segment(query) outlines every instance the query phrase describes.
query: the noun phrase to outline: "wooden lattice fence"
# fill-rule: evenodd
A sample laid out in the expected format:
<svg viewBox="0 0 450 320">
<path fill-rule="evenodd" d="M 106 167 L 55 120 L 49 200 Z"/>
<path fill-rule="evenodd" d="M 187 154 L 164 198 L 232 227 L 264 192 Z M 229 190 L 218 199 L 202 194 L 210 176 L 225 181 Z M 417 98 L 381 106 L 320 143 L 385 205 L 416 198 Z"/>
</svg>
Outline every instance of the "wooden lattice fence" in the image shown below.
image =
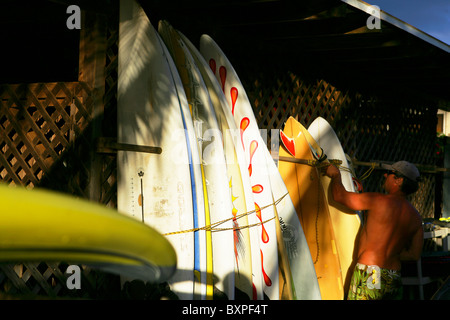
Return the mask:
<svg viewBox="0 0 450 320">
<path fill-rule="evenodd" d="M 0 94 L 1 105 L 0 114 L 0 126 L 1 134 L 0 151 L 2 155 L 1 159 L 0 176 L 4 182 L 31 188 L 41 183 L 43 177 L 49 174 L 55 164 L 74 142 L 76 139 L 80 138 L 91 120 L 91 89 L 84 83 L 77 82 L 75 83 L 45 83 L 14 85 L 0 85 Z M 78 186 L 83 178 L 79 177 L 74 184 Z M 84 193 L 79 187 L 75 187 L 78 193 Z"/>
<path fill-rule="evenodd" d="M 69 265 L 68 263 L 60 262 L 26 262 L 22 264 L 0 264 L 0 282 L 1 286 L 0 295 L 0 299 L 17 299 L 15 298 L 26 299 L 68 298 L 75 299 L 115 299 L 120 298 L 120 283 L 117 277 L 100 272 L 83 265 L 80 266 L 81 270 L 81 280 L 82 286 L 81 290 L 68 289 L 67 282 L 69 275 L 65 273 Z"/>
<path fill-rule="evenodd" d="M 432 167 L 437 164 L 436 149 L 436 135 L 437 111 L 436 107 L 430 107 L 406 102 L 402 103 L 374 99 L 366 100 L 359 98 L 355 107 L 345 110 L 335 125 L 336 130 L 341 139 L 348 142 L 343 146 L 352 158 L 365 162 L 393 162 L 401 160 L 406 160 L 418 165 L 421 170 L 422 180 L 419 191 L 410 198 L 412 202 L 420 212 L 423 218 L 433 218 L 435 214 L 435 198 L 436 180 L 436 173 L 431 170 L 423 170 L 423 168 Z M 381 191 L 382 176 L 375 171 L 364 183 L 365 191 Z M 356 123 L 351 131 L 345 128 L 348 121 Z M 368 167 L 359 167 L 356 172 L 361 175 Z"/>
<path fill-rule="evenodd" d="M 45 83 L 10 85 L 0 85 L 0 179 L 4 183 L 26 187 L 30 189 L 35 187 L 48 188 L 88 199 L 91 176 L 91 155 L 95 145 L 90 132 L 90 124 L 92 120 L 92 112 L 93 90 L 84 82 L 72 82 L 70 83 Z M 29 298 L 36 296 L 89 298 L 102 297 L 111 292 L 111 285 L 117 284 L 115 277 L 82 266 L 83 290 L 68 290 L 66 284 L 68 276 L 64 274 L 69 264 L 62 262 L 28 262 L 21 264 L 0 265 L 0 291 L 12 295 L 18 295 Z M 105 200 L 113 188 L 108 181 L 116 181 L 108 176 L 103 183 L 110 187 L 103 192 Z M 101 175 L 109 174 L 113 176 L 114 170 L 108 169 L 109 162 L 105 161 L 105 169 Z"/>
<path fill-rule="evenodd" d="M 267 129 L 281 129 L 289 116 L 293 116 L 307 128 L 318 116 L 325 118 L 332 126 L 336 132 L 346 153 L 352 158 L 360 162 L 391 162 L 406 160 L 419 165 L 432 167 L 436 165 L 436 136 L 437 108 L 400 100 L 389 101 L 363 96 L 357 92 L 343 91 L 324 80 L 305 80 L 300 76 L 290 72 L 274 72 L 264 74 L 256 73 L 256 78 L 246 74 L 246 87 L 260 127 Z M 433 218 L 435 214 L 435 189 L 441 187 L 435 184 L 435 172 L 423 170 L 420 190 L 410 198 L 424 218 Z M 363 183 L 365 191 L 381 191 L 382 175 L 375 170 Z M 362 176 L 370 167 L 358 165 L 355 169 L 358 176 Z"/>
<path fill-rule="evenodd" d="M 96 83 L 96 87 L 86 81 L 49 83 L 15 84 L 0 84 L 0 182 L 24 186 L 28 188 L 38 187 L 51 189 L 98 202 L 110 207 L 116 208 L 116 157 L 114 152 L 101 151 L 98 144 L 100 137 L 116 137 L 116 119 L 118 14 L 113 14 L 106 19 L 102 16 L 99 23 L 94 14 L 86 17 L 86 26 L 82 27 L 85 35 L 84 52 L 87 63 L 103 61 L 104 66 L 99 68 L 105 82 Z M 121 294 L 120 284 L 118 276 L 106 273 L 81 265 L 82 275 L 82 286 L 80 290 L 68 290 L 66 283 L 68 262 L 19 262 L 15 264 L 0 264 L 0 297 L 23 297 L 28 298 L 43 297 L 98 298 L 118 298 Z M 95 47 L 98 38 L 88 38 L 92 35 L 104 38 L 105 49 Z M 85 79 L 92 69 L 92 65 L 86 64 L 84 72 Z M 96 52 L 104 53 L 104 59 L 95 56 Z M 95 49 L 90 51 L 91 42 Z"/>
</svg>

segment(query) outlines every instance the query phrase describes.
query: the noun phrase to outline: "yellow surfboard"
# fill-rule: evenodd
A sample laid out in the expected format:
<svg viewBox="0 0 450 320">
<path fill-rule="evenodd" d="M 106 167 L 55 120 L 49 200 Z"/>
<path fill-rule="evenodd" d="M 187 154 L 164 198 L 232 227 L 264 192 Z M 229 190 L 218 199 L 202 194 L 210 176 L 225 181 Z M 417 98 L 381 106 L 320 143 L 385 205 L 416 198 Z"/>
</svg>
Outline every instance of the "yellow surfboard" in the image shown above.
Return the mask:
<svg viewBox="0 0 450 320">
<path fill-rule="evenodd" d="M 167 239 L 154 229 L 135 219 L 95 203 L 50 191 L 44 190 L 27 190 L 21 187 L 11 187 L 0 184 L 0 262 L 49 261 L 60 261 L 77 264 L 85 264 L 111 272 L 129 277 L 146 281 L 159 282 L 167 280 L 173 275 L 176 269 L 177 257 L 174 249 Z"/>
<path fill-rule="evenodd" d="M 344 296 L 340 266 L 336 243 L 329 211 L 319 174 L 317 169 L 307 164 L 282 161 L 283 157 L 294 159 L 314 160 L 310 147 L 301 129 L 301 124 L 291 117 L 286 121 L 284 129 L 281 133 L 281 139 L 283 143 L 280 147 L 279 154 L 280 158 L 279 169 L 295 207 L 308 243 L 318 279 L 322 300 L 342 300 Z"/>
</svg>

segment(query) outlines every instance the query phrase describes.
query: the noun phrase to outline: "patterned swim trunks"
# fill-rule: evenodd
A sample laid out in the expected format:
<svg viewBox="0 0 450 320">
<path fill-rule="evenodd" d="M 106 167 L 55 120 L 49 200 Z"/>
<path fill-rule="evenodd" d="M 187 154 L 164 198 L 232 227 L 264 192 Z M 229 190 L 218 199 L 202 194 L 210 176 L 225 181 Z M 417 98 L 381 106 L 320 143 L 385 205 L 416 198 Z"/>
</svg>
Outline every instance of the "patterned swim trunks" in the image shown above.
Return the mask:
<svg viewBox="0 0 450 320">
<path fill-rule="evenodd" d="M 363 264 L 357 263 L 354 270 L 351 281 L 347 300 L 397 300 L 402 299 L 403 292 L 402 290 L 401 273 L 397 270 L 382 269 L 375 265 L 367 266 Z"/>
</svg>

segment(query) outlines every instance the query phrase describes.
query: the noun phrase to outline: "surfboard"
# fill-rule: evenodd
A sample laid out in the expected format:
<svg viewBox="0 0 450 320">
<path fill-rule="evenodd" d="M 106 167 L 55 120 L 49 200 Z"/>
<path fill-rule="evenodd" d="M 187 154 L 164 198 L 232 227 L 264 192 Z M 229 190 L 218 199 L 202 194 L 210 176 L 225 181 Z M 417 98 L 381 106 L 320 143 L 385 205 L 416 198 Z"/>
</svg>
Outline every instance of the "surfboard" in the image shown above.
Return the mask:
<svg viewBox="0 0 450 320">
<path fill-rule="evenodd" d="M 222 221 L 212 233 L 212 256 L 214 279 L 214 284 L 218 289 L 226 294 L 229 299 L 234 299 L 234 245 L 232 203 L 223 146 L 222 136 L 207 88 L 197 67 L 189 51 L 176 31 L 166 21 L 160 21 L 159 26 L 159 31 L 172 55 L 183 85 L 191 111 L 200 154 L 200 161 L 203 168 L 204 185 L 206 186 L 209 211 L 212 226 Z"/>
<path fill-rule="evenodd" d="M 249 225 L 256 225 L 258 221 L 255 214 L 245 214 L 254 210 L 254 204 L 250 181 L 245 160 L 244 152 L 240 143 L 238 143 L 239 132 L 234 121 L 233 116 L 223 93 L 217 80 L 201 54 L 188 38 L 178 31 L 179 35 L 190 51 L 207 87 L 216 115 L 222 133 L 228 176 L 233 206 L 233 216 L 236 217 L 233 221 L 235 252 L 235 287 L 253 300 L 263 299 L 262 290 L 262 281 L 261 264 L 259 252 L 260 243 L 258 234 L 255 228 L 248 228 Z M 240 298 L 236 294 L 236 299 Z"/>
<path fill-rule="evenodd" d="M 322 299 L 326 300 L 343 299 L 343 290 L 339 259 L 331 220 L 324 192 L 317 169 L 304 163 L 296 163 L 290 161 L 299 159 L 306 161 L 314 160 L 310 147 L 300 127 L 300 123 L 291 117 L 285 123 L 284 130 L 279 133 L 282 143 L 279 150 L 280 161 L 278 163 L 278 168 L 292 200 L 301 223 L 315 268 Z M 293 160 L 289 161 L 283 160 L 284 156 Z"/>
<path fill-rule="evenodd" d="M 194 290 L 194 299 L 204 299 L 211 300 L 213 297 L 213 277 L 212 248 L 212 240 L 211 231 L 201 228 L 211 224 L 210 217 L 208 199 L 200 151 L 192 117 L 191 108 L 187 99 L 182 82 L 175 64 L 163 40 L 158 37 L 164 50 L 164 55 L 168 63 L 170 71 L 175 82 L 175 86 L 178 96 L 183 97 L 179 101 L 187 145 L 190 168 L 194 216 L 194 229 L 198 229 L 194 233 L 194 273 L 195 277 Z M 180 137 L 182 140 L 182 133 Z"/>
<path fill-rule="evenodd" d="M 256 213 L 262 224 L 258 227 L 261 243 L 260 249 L 263 280 L 263 290 L 270 300 L 277 300 L 280 296 L 279 288 L 278 251 L 276 228 L 274 204 L 267 166 L 267 161 L 265 143 L 262 138 L 250 104 L 245 91 L 233 67 L 222 51 L 208 35 L 202 35 L 200 41 L 200 51 L 209 64 L 220 84 L 232 112 L 236 125 L 240 131 L 240 139 L 248 165 L 248 173 L 252 187 Z"/>
<path fill-rule="evenodd" d="M 127 1 L 121 0 L 120 6 L 119 47 L 118 60 L 118 143 L 162 147 L 162 154 L 154 154 L 126 151 L 117 151 L 118 165 L 117 197 L 119 210 L 151 226 L 163 234 L 175 231 L 189 230 L 194 227 L 194 203 L 198 204 L 193 196 L 190 161 L 192 145 L 188 148 L 189 141 L 185 132 L 186 124 L 192 123 L 189 113 L 183 114 L 181 109 L 188 104 L 178 75 L 173 73 L 170 66 L 173 62 L 162 41 L 140 5 L 135 1 Z M 167 238 L 175 249 L 178 259 L 178 269 L 169 282 L 172 290 L 181 299 L 194 299 L 194 256 L 195 252 L 193 232 L 183 232 Z"/>
<path fill-rule="evenodd" d="M 347 154 L 345 154 L 346 159 L 348 164 L 348 167 L 350 171 L 352 176 L 353 186 L 354 192 L 360 193 L 363 192 L 363 187 L 362 183 L 358 178 L 356 174 L 353 162 L 353 159 Z M 361 223 L 363 222 L 363 217 L 361 212 L 358 213 Z"/>
<path fill-rule="evenodd" d="M 37 188 L 30 190 L 20 187 L 12 187 L 1 184 L 0 189 L 0 199 L 2 204 L 0 208 L 0 262 L 48 261 L 60 261 L 76 264 L 84 264 L 120 275 L 151 282 L 162 282 L 170 279 L 176 269 L 177 256 L 173 247 L 167 239 L 154 229 L 130 217 L 102 205 L 63 194 Z"/>
<path fill-rule="evenodd" d="M 329 190 L 330 180 L 327 176 L 322 175 L 321 179 L 325 194 L 328 204 L 337 246 L 344 284 L 348 284 L 352 275 L 354 266 L 353 264 L 357 257 L 355 257 L 355 242 L 361 225 L 360 218 L 357 213 L 337 203 L 333 200 Z M 355 192 L 351 169 L 341 144 L 335 132 L 329 123 L 321 117 L 317 117 L 308 127 L 308 131 L 317 143 L 316 148 L 320 147 L 327 156 L 327 159 L 334 159 L 342 161 L 340 168 L 342 182 L 346 190 L 350 192 Z M 344 285 L 344 289 L 349 286 Z"/>
</svg>

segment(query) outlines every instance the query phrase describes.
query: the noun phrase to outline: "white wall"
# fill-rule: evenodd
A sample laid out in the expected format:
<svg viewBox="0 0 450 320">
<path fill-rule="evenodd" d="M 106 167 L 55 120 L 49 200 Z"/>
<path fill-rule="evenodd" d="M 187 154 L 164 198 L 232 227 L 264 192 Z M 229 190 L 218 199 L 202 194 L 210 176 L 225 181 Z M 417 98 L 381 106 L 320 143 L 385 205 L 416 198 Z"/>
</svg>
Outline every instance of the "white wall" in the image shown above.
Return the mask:
<svg viewBox="0 0 450 320">
<path fill-rule="evenodd" d="M 443 129 L 444 133 L 446 136 L 450 136 L 450 112 L 441 110 L 438 110 L 438 114 L 443 114 L 444 121 L 443 125 Z"/>
</svg>

